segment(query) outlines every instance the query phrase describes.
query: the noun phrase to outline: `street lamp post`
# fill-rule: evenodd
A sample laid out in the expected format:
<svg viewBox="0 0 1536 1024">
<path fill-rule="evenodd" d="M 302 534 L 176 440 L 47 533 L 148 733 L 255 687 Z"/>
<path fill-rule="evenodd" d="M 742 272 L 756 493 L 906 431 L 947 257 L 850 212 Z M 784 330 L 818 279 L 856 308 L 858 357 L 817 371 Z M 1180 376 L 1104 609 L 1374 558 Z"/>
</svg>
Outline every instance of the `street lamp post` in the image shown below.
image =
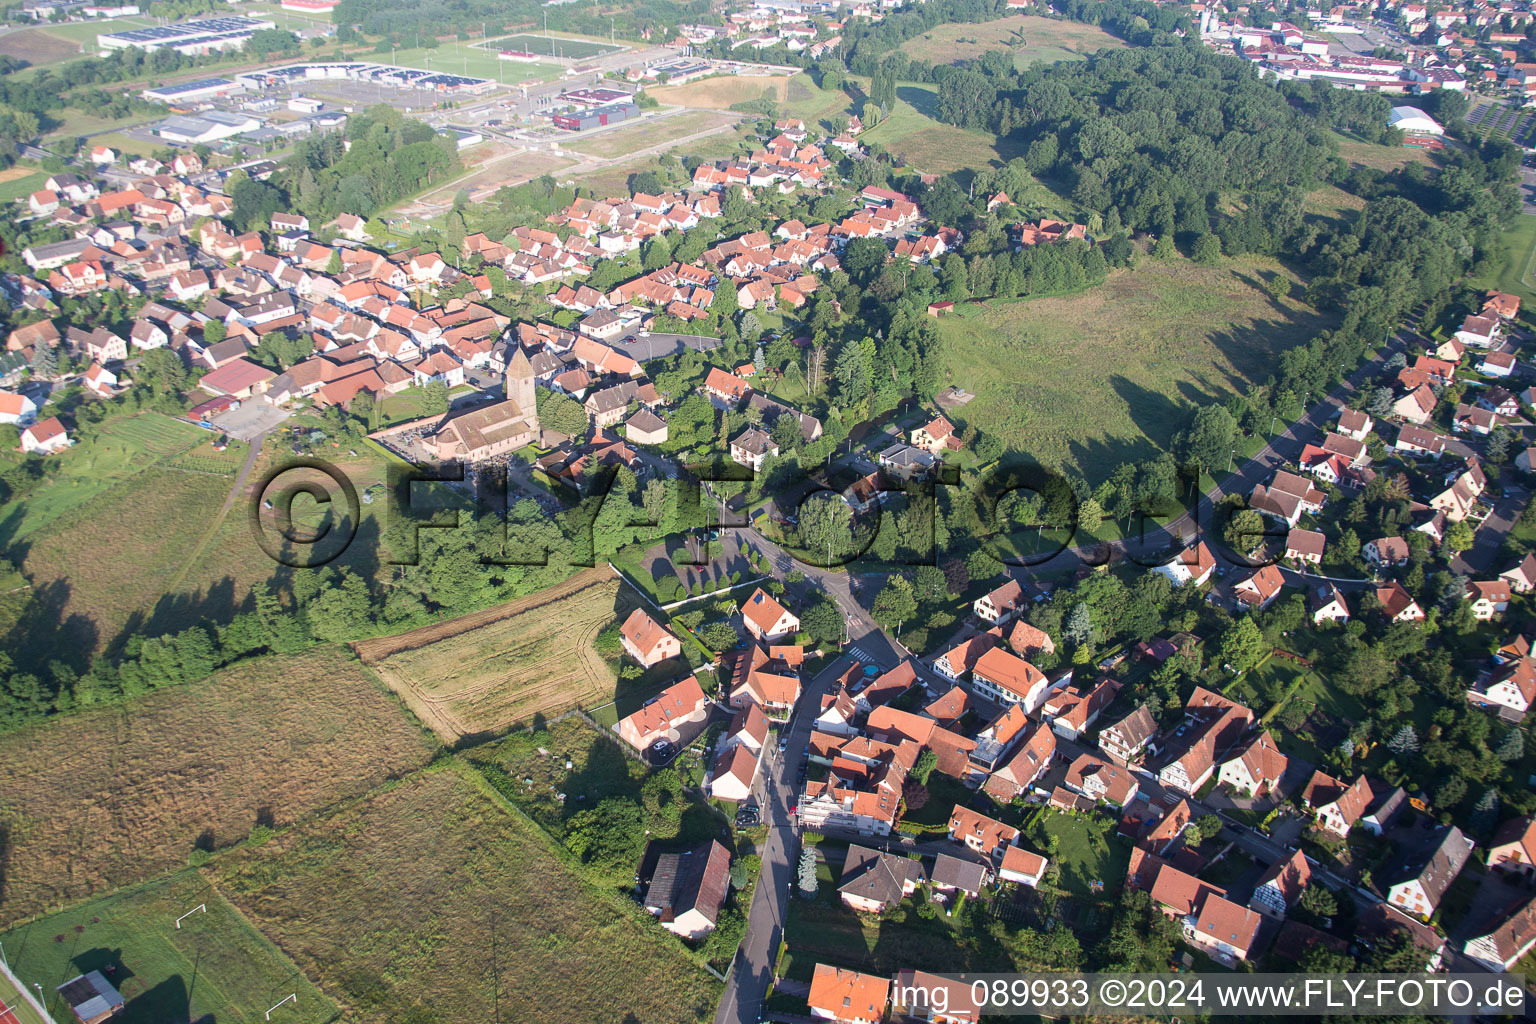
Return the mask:
<svg viewBox="0 0 1536 1024">
<path fill-rule="evenodd" d="M 1232 471 L 1235 458 L 1235 447 L 1231 452 L 1229 456 L 1229 466 L 1228 473 L 1230 474 Z"/>
</svg>

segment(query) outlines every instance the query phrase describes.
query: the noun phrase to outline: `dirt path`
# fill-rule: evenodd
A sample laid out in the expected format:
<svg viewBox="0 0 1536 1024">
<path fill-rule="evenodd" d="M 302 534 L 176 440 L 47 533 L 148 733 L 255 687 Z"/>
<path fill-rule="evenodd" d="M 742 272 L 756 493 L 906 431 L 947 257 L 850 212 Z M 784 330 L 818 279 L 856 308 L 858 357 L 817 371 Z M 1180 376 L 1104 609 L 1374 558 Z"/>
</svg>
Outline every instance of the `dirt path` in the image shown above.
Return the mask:
<svg viewBox="0 0 1536 1024">
<path fill-rule="evenodd" d="M 197 563 L 205 550 L 219 531 L 228 513 L 244 489 L 251 472 L 261 452 L 267 433 L 263 432 L 249 443 L 249 452 L 224 502 L 176 576 L 170 582 L 165 589 L 166 593 L 177 593 L 188 574 Z"/>
</svg>

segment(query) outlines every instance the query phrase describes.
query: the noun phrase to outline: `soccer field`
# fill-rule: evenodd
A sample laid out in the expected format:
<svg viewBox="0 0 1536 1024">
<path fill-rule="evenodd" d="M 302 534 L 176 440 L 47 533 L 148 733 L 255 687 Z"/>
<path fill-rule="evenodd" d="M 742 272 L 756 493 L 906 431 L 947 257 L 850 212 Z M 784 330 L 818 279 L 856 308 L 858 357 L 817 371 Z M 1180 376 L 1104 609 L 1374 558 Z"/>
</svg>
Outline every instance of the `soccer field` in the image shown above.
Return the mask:
<svg viewBox="0 0 1536 1024">
<path fill-rule="evenodd" d="M 623 50 L 624 46 L 600 43 L 588 40 L 539 35 L 519 34 L 496 39 L 482 45 L 489 49 L 519 51 L 573 60 L 583 60 Z"/>
</svg>

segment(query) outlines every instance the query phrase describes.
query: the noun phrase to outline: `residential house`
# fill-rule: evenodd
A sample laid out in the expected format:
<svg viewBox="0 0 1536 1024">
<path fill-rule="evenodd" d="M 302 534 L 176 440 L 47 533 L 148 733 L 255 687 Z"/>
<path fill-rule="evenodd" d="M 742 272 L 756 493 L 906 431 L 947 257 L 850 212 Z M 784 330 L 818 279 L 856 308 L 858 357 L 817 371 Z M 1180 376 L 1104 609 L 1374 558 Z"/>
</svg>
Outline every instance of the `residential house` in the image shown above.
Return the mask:
<svg viewBox="0 0 1536 1024">
<path fill-rule="evenodd" d="M 1378 587 L 1374 592 L 1381 614 L 1392 622 L 1412 622 L 1423 621 L 1425 617 L 1423 610 L 1402 585 L 1395 580 Z"/>
<path fill-rule="evenodd" d="M 903 855 L 889 853 L 852 844 L 848 848 L 839 885 L 840 900 L 847 906 L 862 913 L 879 913 L 897 904 L 906 896 L 911 895 L 922 880 L 921 864 Z"/>
<path fill-rule="evenodd" d="M 743 802 L 751 797 L 759 762 L 759 754 L 743 744 L 723 745 L 717 751 L 705 784 L 705 790 L 711 798 L 731 802 Z"/>
<path fill-rule="evenodd" d="M 695 677 L 691 676 L 669 687 L 638 710 L 618 722 L 616 728 L 620 737 L 638 750 L 645 751 L 661 740 L 675 742 L 680 739 L 679 727 L 691 723 L 702 723 L 707 716 L 708 701 Z"/>
<path fill-rule="evenodd" d="M 946 451 L 958 451 L 962 447 L 959 437 L 953 425 L 944 416 L 938 416 L 928 423 L 913 430 L 910 436 L 911 444 L 934 455 L 941 455 Z"/>
<path fill-rule="evenodd" d="M 73 444 L 60 420 L 55 416 L 32 424 L 21 430 L 21 449 L 23 453 L 47 455 L 62 451 Z"/>
<path fill-rule="evenodd" d="M 715 839 L 701 845 L 681 852 L 664 853 L 659 857 L 646 893 L 644 907 L 659 919 L 663 928 L 688 941 L 701 939 L 715 928 L 720 910 L 729 891 L 730 879 L 730 852 Z"/>
<path fill-rule="evenodd" d="M 1437 401 L 1435 394 L 1428 384 L 1421 384 L 1398 399 L 1392 405 L 1392 414 L 1410 424 L 1421 426 L 1430 420 Z"/>
<path fill-rule="evenodd" d="M 1049 864 L 1049 860 L 1041 855 L 1017 846 L 1010 846 L 1005 849 L 1003 858 L 999 866 L 998 875 L 1000 880 L 1013 882 L 1032 888 L 1038 887 Z"/>
<path fill-rule="evenodd" d="M 1062 782 L 1067 788 L 1084 796 L 1097 803 L 1106 803 L 1117 808 L 1124 808 L 1135 798 L 1139 790 L 1139 778 L 1133 770 L 1087 754 L 1081 754 L 1070 764 Z"/>
<path fill-rule="evenodd" d="M 1187 548 L 1168 562 L 1151 570 L 1166 577 L 1176 586 L 1191 584 L 1198 586 L 1203 585 L 1215 571 L 1216 565 L 1214 555 L 1203 541 L 1198 543 L 1192 548 Z"/>
<path fill-rule="evenodd" d="M 1370 415 L 1362 411 L 1342 409 L 1339 418 L 1338 429 L 1339 433 L 1358 441 L 1364 442 L 1374 427 L 1374 421 Z"/>
<path fill-rule="evenodd" d="M 1271 734 L 1267 731 L 1247 741 L 1244 745 L 1229 752 L 1231 756 L 1220 765 L 1217 776 L 1219 784 L 1228 786 L 1249 798 L 1261 796 L 1273 791 L 1287 770 L 1288 760 L 1279 750 Z"/>
<path fill-rule="evenodd" d="M 1086 690 L 1073 686 L 1058 690 L 1048 696 L 1039 709 L 1041 720 L 1049 725 L 1062 738 L 1075 741 L 1096 721 L 1100 713 L 1111 704 L 1121 688 L 1121 682 L 1105 677 Z"/>
<path fill-rule="evenodd" d="M 979 1003 L 972 983 L 915 969 L 905 969 L 894 975 L 891 996 L 891 1020 L 920 1021 L 929 1024 L 977 1024 L 984 1006 Z"/>
<path fill-rule="evenodd" d="M 1469 859 L 1474 844 L 1456 826 L 1447 826 L 1437 832 L 1433 845 L 1427 851 L 1406 857 L 1396 869 L 1386 873 L 1388 885 L 1387 902 L 1409 915 L 1427 923 L 1445 893 Z"/>
<path fill-rule="evenodd" d="M 36 419 L 37 405 L 30 397 L 16 392 L 0 390 L 0 423 L 14 424 L 21 428 L 31 425 Z"/>
<path fill-rule="evenodd" d="M 1287 533 L 1285 557 L 1299 565 L 1320 565 L 1326 548 L 1326 537 L 1319 531 L 1294 528 Z"/>
<path fill-rule="evenodd" d="M 1023 743 L 1019 745 L 1011 759 L 987 776 L 982 785 L 983 789 L 996 800 L 1006 802 L 1029 793 L 1054 760 L 1057 747 L 1056 736 L 1051 729 L 1042 726 L 1034 729 Z"/>
<path fill-rule="evenodd" d="M 1347 622 L 1350 616 L 1349 608 L 1341 591 L 1332 582 L 1322 582 L 1312 588 L 1308 597 L 1308 612 L 1314 624 L 1325 622 Z"/>
<path fill-rule="evenodd" d="M 977 618 L 990 625 L 997 625 L 1012 618 L 1020 612 L 1024 605 L 1023 589 L 1017 581 L 1010 579 L 999 587 L 977 599 L 973 604 L 973 611 Z"/>
<path fill-rule="evenodd" d="M 1528 657 L 1519 657 L 1498 666 L 1487 676 L 1479 679 L 1467 692 L 1468 701 L 1475 707 L 1496 712 L 1503 718 L 1516 722 L 1523 720 L 1536 698 L 1536 662 Z"/>
<path fill-rule="evenodd" d="M 1407 541 L 1400 537 L 1382 537 L 1366 542 L 1362 547 L 1360 554 L 1365 561 L 1377 567 L 1390 567 L 1406 565 L 1409 559 L 1410 551 Z"/>
<path fill-rule="evenodd" d="M 1349 832 L 1362 819 L 1377 796 L 1370 781 L 1363 774 L 1348 785 L 1320 771 L 1315 771 L 1303 792 L 1303 803 L 1314 811 L 1315 817 L 1314 826 L 1341 839 L 1346 838 Z"/>
<path fill-rule="evenodd" d="M 1248 907 L 1279 921 L 1296 905 L 1311 879 L 1311 867 L 1304 853 L 1299 848 L 1287 857 L 1282 857 L 1274 863 L 1260 880 L 1249 902 Z"/>
<path fill-rule="evenodd" d="M 1144 703 L 1121 719 L 1106 726 L 1101 730 L 1098 739 L 1098 748 L 1115 762 L 1122 765 L 1139 765 L 1148 751 L 1150 743 L 1157 733 L 1157 723 Z"/>
<path fill-rule="evenodd" d="M 1205 898 L 1191 931 L 1187 933 L 1195 945 L 1219 957 L 1226 957 L 1237 960 L 1246 960 L 1253 949 L 1259 930 L 1261 919 L 1257 912 L 1213 894 Z"/>
<path fill-rule="evenodd" d="M 1284 585 L 1284 578 L 1277 566 L 1271 564 L 1262 566 L 1234 585 L 1233 592 L 1238 601 L 1248 609 L 1261 611 L 1268 608 L 1280 595 Z"/>
<path fill-rule="evenodd" d="M 1527 554 L 1516 566 L 1501 573 L 1499 578 L 1507 582 L 1511 591 L 1520 594 L 1529 593 L 1536 589 L 1536 554 Z"/>
<path fill-rule="evenodd" d="M 1508 607 L 1511 595 L 1510 586 L 1503 579 L 1492 581 L 1468 581 L 1464 598 L 1472 603 L 1474 618 L 1480 621 L 1490 621 L 1503 614 Z"/>
<path fill-rule="evenodd" d="M 1497 923 L 1491 931 L 1468 940 L 1464 946 L 1465 955 L 1490 971 L 1499 972 L 1508 971 L 1536 946 L 1536 898 L 1521 898 L 1506 907 L 1495 916 Z"/>
<path fill-rule="evenodd" d="M 647 669 L 663 661 L 681 655 L 681 643 L 679 638 L 641 609 L 637 607 L 626 619 L 621 628 L 620 634 L 623 650 Z"/>
<path fill-rule="evenodd" d="M 1185 718 L 1168 742 L 1165 763 L 1157 775 L 1163 785 L 1188 794 L 1197 792 L 1215 771 L 1221 756 L 1239 740 L 1253 722 L 1254 716 L 1250 709 L 1210 690 L 1197 686 L 1185 706 Z"/>
<path fill-rule="evenodd" d="M 1000 647 L 995 647 L 986 651 L 976 660 L 971 673 L 971 689 L 979 694 L 1002 705 L 1022 704 L 1029 713 L 1038 709 L 1048 693 L 1054 686 L 1038 668 Z M 1070 681 L 1070 673 L 1061 681 L 1061 686 Z"/>
<path fill-rule="evenodd" d="M 738 464 L 752 469 L 754 473 L 760 472 L 769 457 L 779 457 L 780 449 L 767 431 L 757 426 L 748 426 L 735 438 L 731 440 L 729 449 L 732 460 Z"/>
<path fill-rule="evenodd" d="M 1528 878 L 1536 873 L 1536 817 L 1527 816 L 1503 822 L 1496 832 L 1488 848 L 1487 860 L 1489 868 Z"/>
<path fill-rule="evenodd" d="M 1356 941 L 1366 948 L 1392 947 L 1404 934 L 1421 955 L 1421 969 L 1430 972 L 1438 971 L 1443 963 L 1446 941 L 1435 929 L 1408 916 L 1384 901 L 1371 905 L 1361 913 L 1355 928 Z"/>
<path fill-rule="evenodd" d="M 792 645 L 771 647 L 766 650 L 757 644 L 748 644 L 745 650 L 738 652 L 731 662 L 731 677 L 728 690 L 731 707 L 742 708 L 750 704 L 758 705 L 768 717 L 778 721 L 787 720 L 801 694 L 798 668 L 803 658 L 802 648 Z"/>
<path fill-rule="evenodd" d="M 949 837 L 996 862 L 1000 861 L 1005 848 L 1016 844 L 1019 836 L 1017 829 L 958 804 L 953 809 L 949 822 Z"/>
<path fill-rule="evenodd" d="M 885 1018 L 891 982 L 888 978 L 817 963 L 815 967 L 807 1000 L 811 1015 L 816 1018 L 834 1021 L 838 1024 L 880 1024 Z"/>
<path fill-rule="evenodd" d="M 743 604 L 741 610 L 745 627 L 757 640 L 765 642 L 791 635 L 799 631 L 800 625 L 798 618 L 764 590 L 758 588 Z"/>
<path fill-rule="evenodd" d="M 971 897 L 979 896 L 983 888 L 991 881 L 993 873 L 988 867 L 973 860 L 958 858 L 946 853 L 938 853 L 929 881 L 933 888 L 945 893 L 962 892 Z"/>
</svg>

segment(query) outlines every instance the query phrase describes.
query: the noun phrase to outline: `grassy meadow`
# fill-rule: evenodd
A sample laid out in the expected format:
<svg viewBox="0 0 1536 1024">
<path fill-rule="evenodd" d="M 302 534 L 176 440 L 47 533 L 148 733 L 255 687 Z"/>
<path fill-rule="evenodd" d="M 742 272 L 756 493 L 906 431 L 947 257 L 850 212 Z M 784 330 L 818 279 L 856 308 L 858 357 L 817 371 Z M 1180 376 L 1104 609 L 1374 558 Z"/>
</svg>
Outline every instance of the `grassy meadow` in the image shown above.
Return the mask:
<svg viewBox="0 0 1536 1024">
<path fill-rule="evenodd" d="M 601 893 L 582 877 L 530 820 L 510 812 L 471 769 L 449 762 L 280 834 L 258 848 L 239 848 L 215 862 L 217 883 L 234 904 L 346 1010 L 348 1019 L 480 1024 L 498 1020 L 554 1024 L 623 1020 L 638 1024 L 711 1019 L 720 989 L 674 940 L 625 897 Z"/>
<path fill-rule="evenodd" d="M 1015 15 L 982 23 L 955 23 L 938 25 L 925 34 L 906 41 L 900 48 L 912 58 L 933 64 L 956 63 L 977 58 L 989 50 L 1003 49 L 1012 53 L 1015 67 L 1021 70 L 1038 61 L 1078 60 L 1100 49 L 1124 47 L 1125 43 L 1096 26 L 1035 15 Z"/>
<path fill-rule="evenodd" d="M 1208 268 L 1178 257 L 1162 263 L 1143 256 L 1134 269 L 1114 271 L 1103 286 L 1068 296 L 961 305 L 938 325 L 947 343 L 948 379 L 978 396 L 956 414 L 1047 465 L 1076 468 L 1096 480 L 1123 460 L 1151 458 L 1168 446 L 1189 402 L 1207 402 L 1270 374 L 1277 354 L 1309 339 L 1328 321 L 1293 300 L 1273 301 L 1261 288 L 1269 275 L 1289 273 L 1272 260 L 1245 257 Z"/>
<path fill-rule="evenodd" d="M 187 863 L 194 850 L 223 847 L 246 837 L 257 824 L 282 826 L 427 763 L 435 745 L 343 649 L 325 646 L 299 656 L 252 659 L 192 684 L 164 689 L 120 704 L 90 709 L 0 736 L 0 777 L 8 780 L 0 799 L 0 840 L 6 868 L 0 893 L 0 924 L 50 910 Z"/>
</svg>

